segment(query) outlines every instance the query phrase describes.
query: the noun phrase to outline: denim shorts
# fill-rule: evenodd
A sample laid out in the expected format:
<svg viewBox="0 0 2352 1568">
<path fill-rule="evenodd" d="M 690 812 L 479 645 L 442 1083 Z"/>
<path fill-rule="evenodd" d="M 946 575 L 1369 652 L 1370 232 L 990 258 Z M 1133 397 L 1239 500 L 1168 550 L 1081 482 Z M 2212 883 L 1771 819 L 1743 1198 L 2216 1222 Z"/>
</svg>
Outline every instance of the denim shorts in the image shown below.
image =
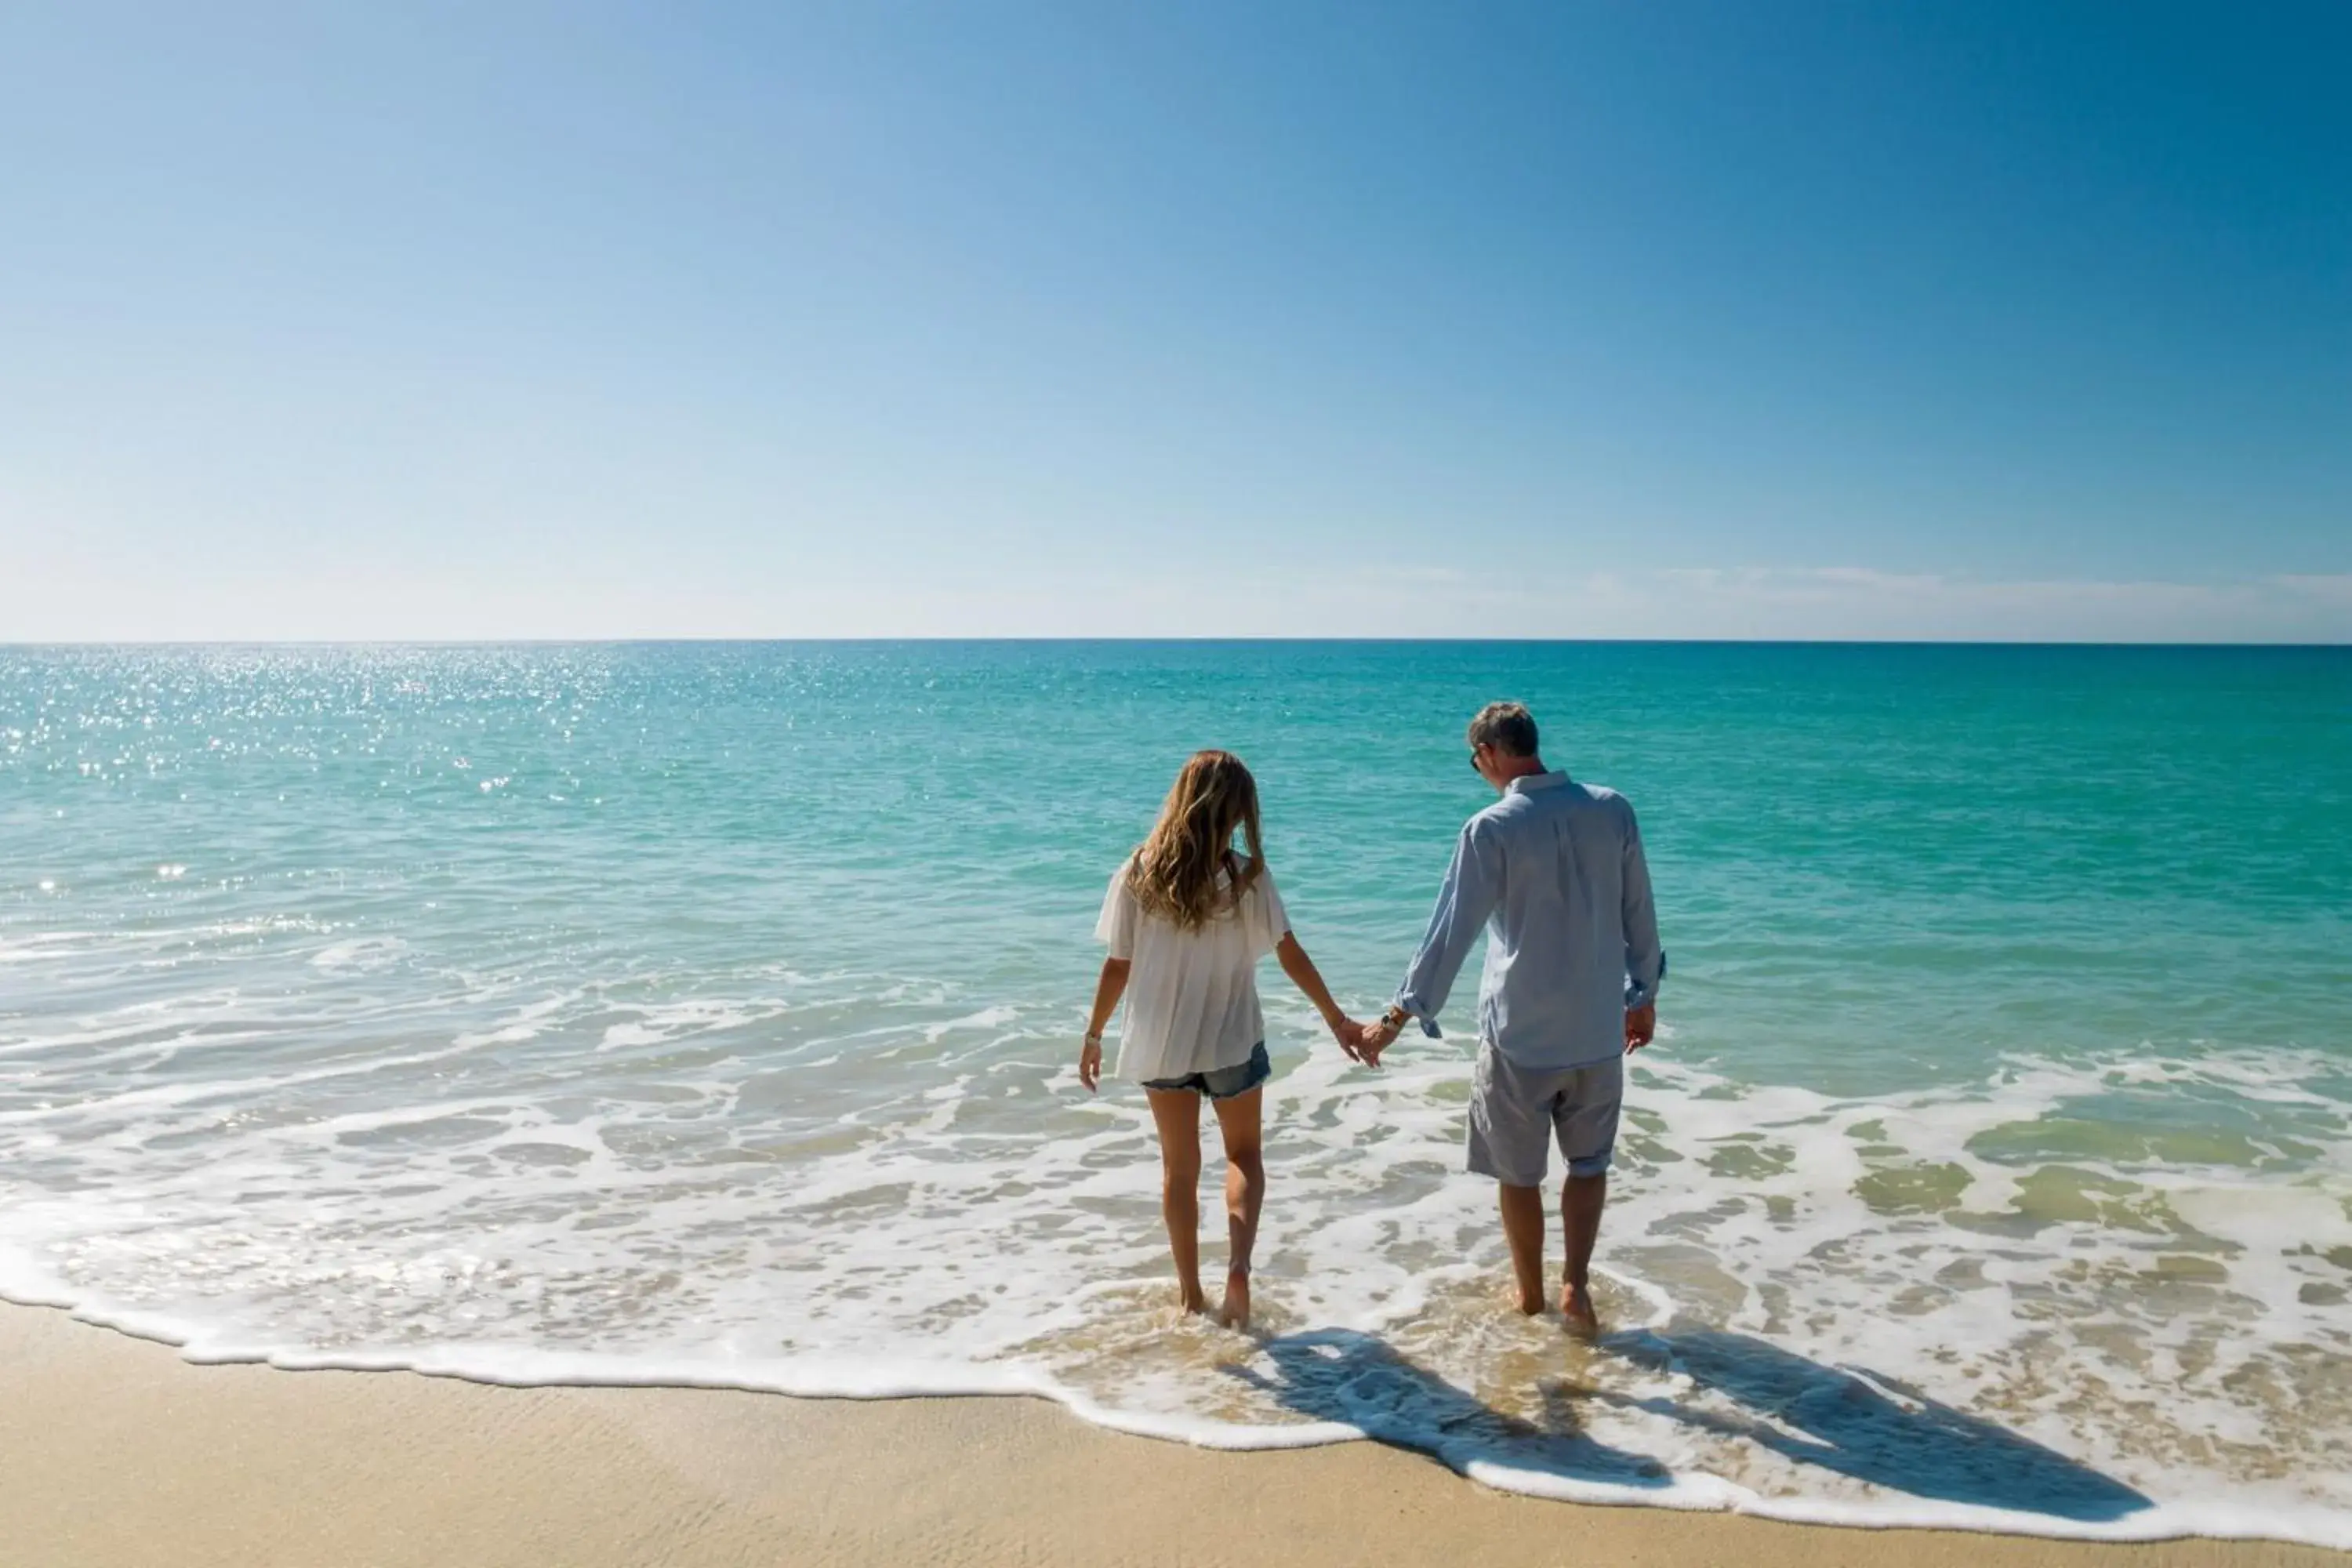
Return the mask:
<svg viewBox="0 0 2352 1568">
<path fill-rule="evenodd" d="M 1215 1068 L 1178 1078 L 1144 1080 L 1143 1087 L 1148 1089 L 1171 1091 L 1189 1090 L 1204 1095 L 1212 1100 L 1222 1100 L 1243 1095 L 1262 1086 L 1271 1076 L 1270 1059 L 1264 1042 L 1255 1045 L 1246 1063 L 1226 1068 Z"/>
</svg>

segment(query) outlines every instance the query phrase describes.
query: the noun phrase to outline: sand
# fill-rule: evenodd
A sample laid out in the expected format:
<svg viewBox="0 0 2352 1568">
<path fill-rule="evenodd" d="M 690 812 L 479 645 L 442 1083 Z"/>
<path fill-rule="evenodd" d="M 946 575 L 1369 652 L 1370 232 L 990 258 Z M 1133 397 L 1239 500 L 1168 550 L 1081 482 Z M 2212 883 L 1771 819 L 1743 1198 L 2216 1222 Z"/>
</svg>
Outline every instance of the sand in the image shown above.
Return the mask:
<svg viewBox="0 0 2352 1568">
<path fill-rule="evenodd" d="M 1778 1568 L 2103 1565 L 2106 1568 L 2347 1566 L 2352 1555 L 2283 1544 L 2192 1541 L 2116 1547 L 1979 1535 L 1822 1529 L 1651 1509 L 1581 1508 L 1495 1494 L 1419 1456 L 1364 1443 L 1299 1451 L 1227 1454 L 1097 1431 L 1042 1401 L 999 1399 L 839 1402 L 694 1390 L 494 1387 L 404 1373 L 302 1373 L 185 1364 L 173 1352 L 39 1309 L 0 1306 L 0 1563 L 11 1568 L 110 1568 L 114 1565 L 488 1568 L 736 1564 L 1717 1564 Z"/>
</svg>

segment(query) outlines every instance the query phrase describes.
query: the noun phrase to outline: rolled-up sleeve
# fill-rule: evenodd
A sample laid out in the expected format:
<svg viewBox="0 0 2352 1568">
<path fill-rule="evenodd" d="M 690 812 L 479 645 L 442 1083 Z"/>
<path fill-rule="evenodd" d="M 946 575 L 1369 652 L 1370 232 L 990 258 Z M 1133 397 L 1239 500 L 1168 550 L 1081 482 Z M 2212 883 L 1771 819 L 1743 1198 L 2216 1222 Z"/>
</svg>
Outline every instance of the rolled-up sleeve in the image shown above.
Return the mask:
<svg viewBox="0 0 2352 1568">
<path fill-rule="evenodd" d="M 1475 818 L 1463 829 L 1419 951 L 1396 1001 L 1418 1020 L 1428 1037 L 1440 1036 L 1436 1018 L 1470 950 L 1493 912 L 1500 892 L 1502 858 L 1499 847 Z"/>
<path fill-rule="evenodd" d="M 1654 1005 L 1665 968 L 1665 956 L 1660 945 L 1652 888 L 1636 819 L 1630 805 L 1626 807 L 1622 889 L 1622 919 L 1625 940 L 1625 1008 L 1630 1011 Z"/>
</svg>

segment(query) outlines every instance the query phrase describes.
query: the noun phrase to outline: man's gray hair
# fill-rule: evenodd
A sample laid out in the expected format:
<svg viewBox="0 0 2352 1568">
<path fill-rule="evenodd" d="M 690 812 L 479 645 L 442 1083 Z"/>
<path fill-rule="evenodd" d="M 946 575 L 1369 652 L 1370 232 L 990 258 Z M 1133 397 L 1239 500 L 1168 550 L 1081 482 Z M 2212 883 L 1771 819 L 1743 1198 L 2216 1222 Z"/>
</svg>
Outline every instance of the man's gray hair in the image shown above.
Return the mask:
<svg viewBox="0 0 2352 1568">
<path fill-rule="evenodd" d="M 1538 754 L 1538 732 L 1536 721 L 1526 705 L 1514 701 L 1496 701 L 1485 706 L 1469 723 L 1467 733 L 1471 746 L 1490 745 L 1505 755 L 1531 759 Z"/>
</svg>

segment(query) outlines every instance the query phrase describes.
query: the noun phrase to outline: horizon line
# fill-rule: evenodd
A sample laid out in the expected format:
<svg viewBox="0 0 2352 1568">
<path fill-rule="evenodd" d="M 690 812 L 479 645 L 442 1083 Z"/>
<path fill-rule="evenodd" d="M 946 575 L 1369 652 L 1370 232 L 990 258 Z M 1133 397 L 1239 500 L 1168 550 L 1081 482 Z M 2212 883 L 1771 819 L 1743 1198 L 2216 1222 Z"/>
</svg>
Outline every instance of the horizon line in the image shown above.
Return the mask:
<svg viewBox="0 0 2352 1568">
<path fill-rule="evenodd" d="M 1356 647 L 1473 646 L 1958 647 L 2294 650 L 2352 649 L 2352 641 L 2181 639 L 2143 640 L 2059 637 L 1588 637 L 1525 636 L 1465 637 L 1310 637 L 1279 634 L 1109 637 L 1045 634 L 1016 636 L 857 636 L 823 635 L 747 637 L 647 636 L 567 637 L 138 638 L 0 639 L 0 651 L 109 648 L 440 648 L 544 647 L 722 647 L 931 645 L 950 646 L 1222 646 L 1274 644 Z"/>
</svg>

